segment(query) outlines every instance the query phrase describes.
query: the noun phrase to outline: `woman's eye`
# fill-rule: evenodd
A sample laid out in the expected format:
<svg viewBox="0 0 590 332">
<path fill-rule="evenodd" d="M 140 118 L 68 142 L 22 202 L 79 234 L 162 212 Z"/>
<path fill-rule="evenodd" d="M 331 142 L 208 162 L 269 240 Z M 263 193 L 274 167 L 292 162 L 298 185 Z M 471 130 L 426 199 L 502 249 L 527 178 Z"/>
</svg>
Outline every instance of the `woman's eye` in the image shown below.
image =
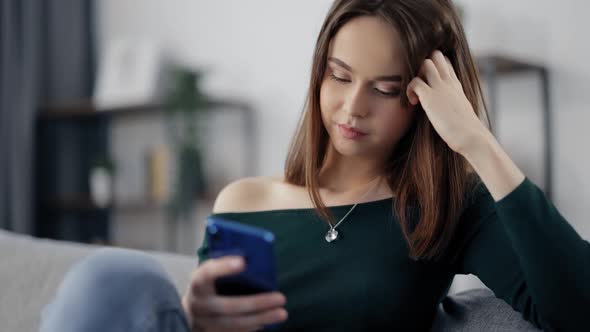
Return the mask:
<svg viewBox="0 0 590 332">
<path fill-rule="evenodd" d="M 337 76 L 332 73 L 330 74 L 330 78 L 340 83 L 346 83 L 350 82 L 350 80 L 342 78 L 341 78 Z"/>
<path fill-rule="evenodd" d="M 400 95 L 400 90 L 396 89 L 391 91 L 383 91 L 379 89 L 375 88 L 373 89 L 379 94 L 386 97 L 396 97 Z"/>
<path fill-rule="evenodd" d="M 380 95 L 386 97 L 396 97 L 400 95 L 400 91 L 399 89 L 395 89 L 391 91 L 384 91 L 374 87 L 374 91 Z M 342 78 L 338 76 L 337 77 L 334 73 L 330 73 L 330 79 L 342 84 L 352 82 L 348 79 Z"/>
</svg>

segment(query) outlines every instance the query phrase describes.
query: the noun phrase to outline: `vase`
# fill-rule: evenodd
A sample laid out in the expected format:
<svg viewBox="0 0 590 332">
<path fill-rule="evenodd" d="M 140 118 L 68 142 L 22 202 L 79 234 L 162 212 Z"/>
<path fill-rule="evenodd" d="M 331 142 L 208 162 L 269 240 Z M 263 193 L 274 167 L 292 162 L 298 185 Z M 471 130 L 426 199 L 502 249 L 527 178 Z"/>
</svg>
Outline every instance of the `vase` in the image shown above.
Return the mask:
<svg viewBox="0 0 590 332">
<path fill-rule="evenodd" d="M 91 170 L 89 182 L 90 182 L 90 188 L 91 198 L 94 204 L 101 208 L 105 208 L 111 203 L 112 199 L 112 177 L 110 172 L 106 168 L 102 167 L 96 167 Z"/>
</svg>

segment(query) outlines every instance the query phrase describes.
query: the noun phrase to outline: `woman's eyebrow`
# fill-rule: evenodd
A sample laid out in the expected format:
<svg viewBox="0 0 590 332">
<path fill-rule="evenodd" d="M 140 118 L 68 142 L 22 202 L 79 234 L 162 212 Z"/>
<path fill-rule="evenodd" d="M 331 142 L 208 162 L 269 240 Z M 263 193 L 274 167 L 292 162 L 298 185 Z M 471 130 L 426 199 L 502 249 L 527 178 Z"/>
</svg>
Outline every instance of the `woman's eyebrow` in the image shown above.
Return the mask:
<svg viewBox="0 0 590 332">
<path fill-rule="evenodd" d="M 347 64 L 343 61 L 337 58 L 333 57 L 329 57 L 328 60 L 330 62 L 332 62 L 346 69 L 347 70 L 352 72 L 352 68 Z"/>
<path fill-rule="evenodd" d="M 379 76 L 374 79 L 376 81 L 397 82 L 401 82 L 402 78 L 401 75 L 387 75 L 383 76 Z M 343 61 L 335 57 L 328 57 L 328 61 L 334 63 L 339 66 L 351 72 L 353 72 L 352 68 L 347 64 Z"/>
</svg>

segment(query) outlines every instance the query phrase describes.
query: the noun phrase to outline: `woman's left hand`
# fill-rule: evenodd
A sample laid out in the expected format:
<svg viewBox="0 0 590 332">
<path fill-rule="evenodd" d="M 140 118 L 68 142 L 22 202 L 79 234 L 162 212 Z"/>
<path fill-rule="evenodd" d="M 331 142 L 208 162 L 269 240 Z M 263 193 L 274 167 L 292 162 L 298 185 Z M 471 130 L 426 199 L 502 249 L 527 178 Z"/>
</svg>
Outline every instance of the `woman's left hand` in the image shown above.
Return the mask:
<svg viewBox="0 0 590 332">
<path fill-rule="evenodd" d="M 406 92 L 411 104 L 416 105 L 420 103 L 433 126 L 442 139 L 457 153 L 464 155 L 470 150 L 477 147 L 481 140 L 492 135 L 476 115 L 472 106 L 464 93 L 462 86 L 449 60 L 438 50 L 433 53 L 431 57 L 425 60 L 420 70 L 419 76 L 415 77 L 409 84 Z"/>
<path fill-rule="evenodd" d="M 501 199 L 511 192 L 524 180 L 525 176 L 500 146 L 497 141 L 476 115 L 449 60 L 439 51 L 435 51 L 430 59 L 425 60 L 418 76 L 408 84 L 407 93 L 410 103 L 415 106 L 420 102 L 433 127 L 450 148 L 462 155 L 470 162 L 496 201 Z"/>
</svg>

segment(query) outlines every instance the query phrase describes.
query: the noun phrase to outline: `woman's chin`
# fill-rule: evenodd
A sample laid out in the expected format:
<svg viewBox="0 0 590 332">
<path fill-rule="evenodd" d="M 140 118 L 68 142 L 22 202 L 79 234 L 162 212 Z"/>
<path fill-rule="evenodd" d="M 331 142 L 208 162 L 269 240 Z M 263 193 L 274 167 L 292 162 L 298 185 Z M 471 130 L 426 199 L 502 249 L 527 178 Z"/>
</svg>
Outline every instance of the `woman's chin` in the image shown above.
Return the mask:
<svg viewBox="0 0 590 332">
<path fill-rule="evenodd" d="M 337 142 L 334 144 L 334 148 L 338 154 L 348 157 L 357 157 L 361 156 L 366 155 L 369 150 L 364 144 L 359 144 L 355 142 Z"/>
</svg>

